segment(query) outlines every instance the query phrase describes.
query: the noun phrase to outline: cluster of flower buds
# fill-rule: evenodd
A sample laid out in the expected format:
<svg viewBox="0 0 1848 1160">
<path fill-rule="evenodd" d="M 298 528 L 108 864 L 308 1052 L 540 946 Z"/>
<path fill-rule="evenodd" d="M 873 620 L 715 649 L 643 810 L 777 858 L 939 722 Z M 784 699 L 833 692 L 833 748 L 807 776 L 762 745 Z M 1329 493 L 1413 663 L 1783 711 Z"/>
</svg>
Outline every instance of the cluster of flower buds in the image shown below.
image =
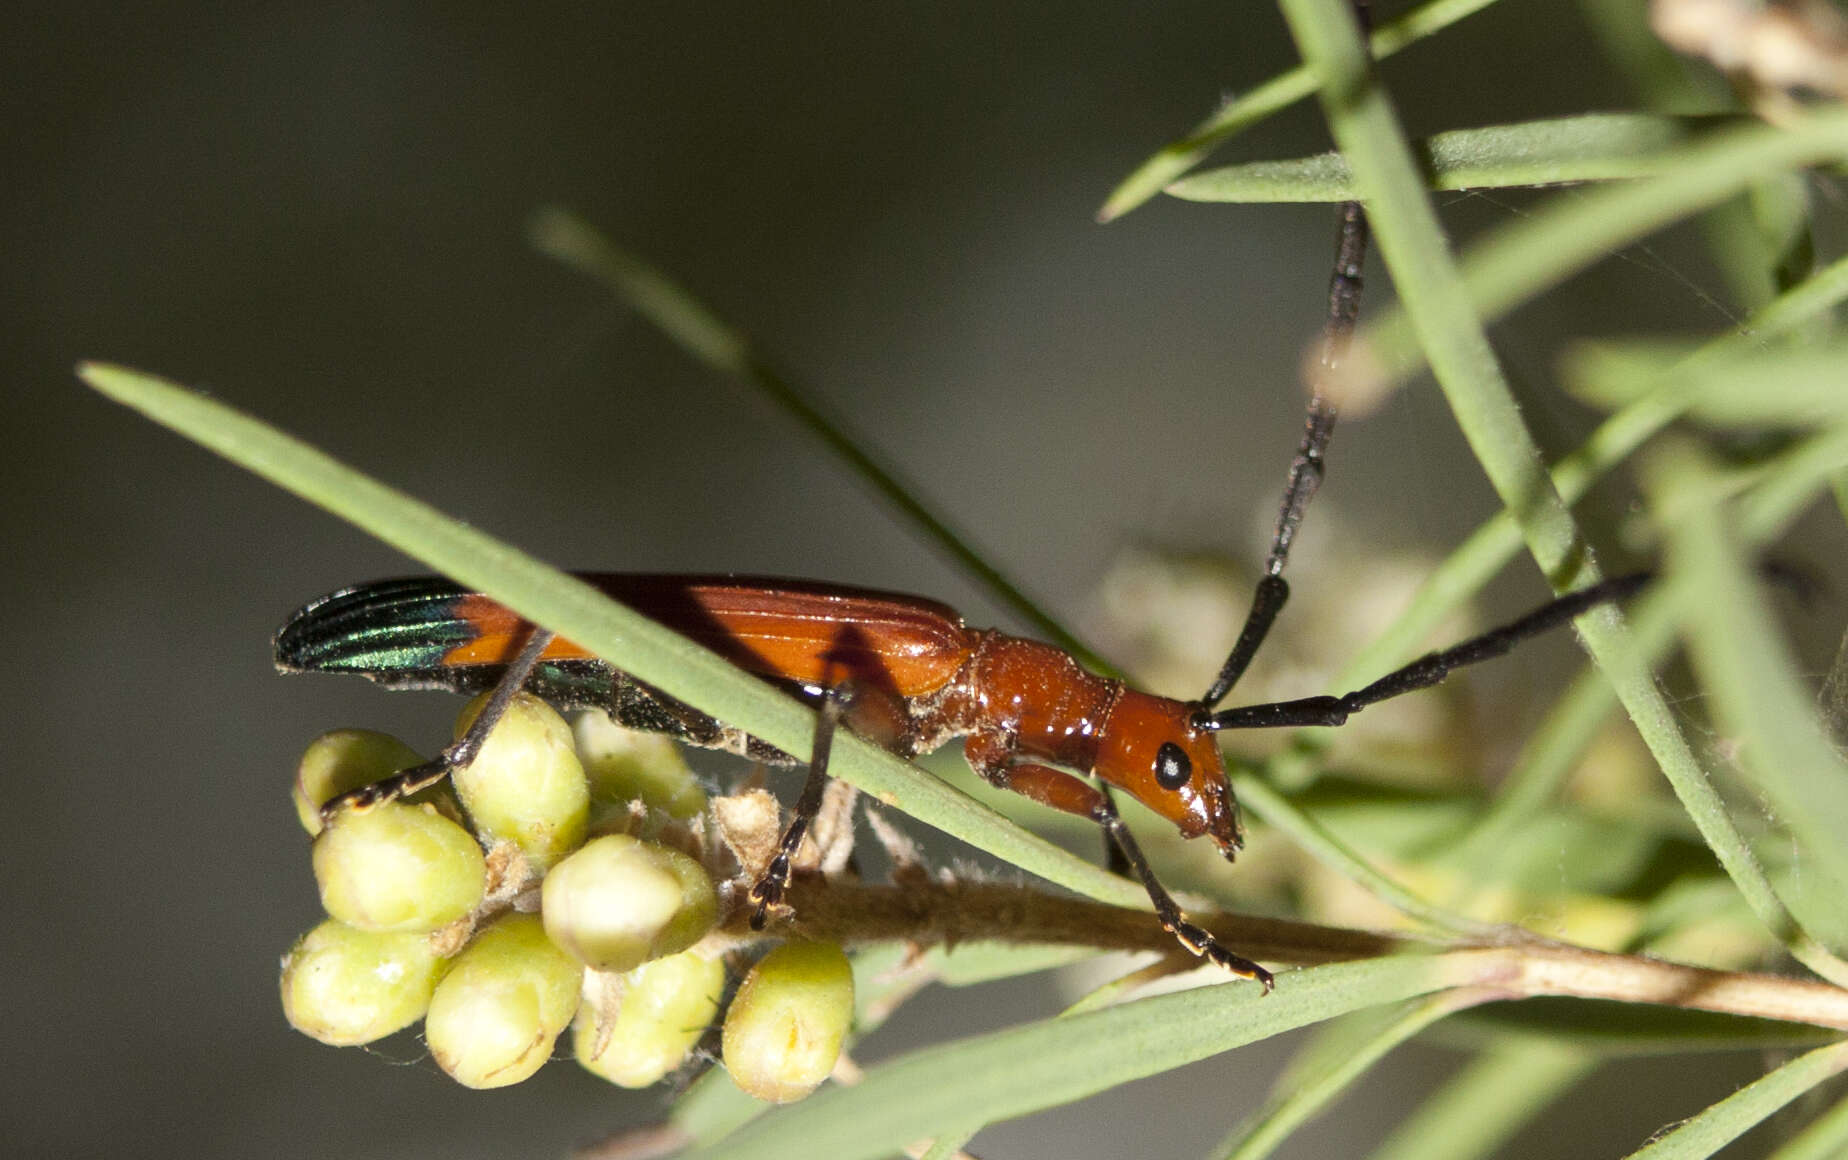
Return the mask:
<svg viewBox="0 0 1848 1160">
<path fill-rule="evenodd" d="M 423 1020 L 425 1038 L 436 1064 L 467 1087 L 488 1088 L 521 1082 L 544 1065 L 567 1028 L 579 1064 L 621 1087 L 646 1087 L 682 1067 L 718 1019 L 733 968 L 752 945 L 718 930 L 727 911 L 746 912 L 736 859 L 723 843 L 711 841 L 707 797 L 669 740 L 621 729 L 594 712 L 570 725 L 541 700 L 520 695 L 470 765 L 443 783 L 399 801 L 340 811 L 324 826 L 321 804 L 422 761 L 394 737 L 358 730 L 338 730 L 313 741 L 302 759 L 293 795 L 302 824 L 314 838 L 312 864 L 328 918 L 301 938 L 283 959 L 281 985 L 285 1014 L 296 1029 L 331 1045 L 367 1044 Z M 723 1060 L 739 1087 L 761 1099 L 785 1103 L 812 1092 L 833 1070 L 853 1013 L 853 980 L 846 954 L 832 944 L 787 943 L 752 964 L 723 1016 Z M 485 701 L 479 698 L 461 714 L 459 736 Z"/>
</svg>

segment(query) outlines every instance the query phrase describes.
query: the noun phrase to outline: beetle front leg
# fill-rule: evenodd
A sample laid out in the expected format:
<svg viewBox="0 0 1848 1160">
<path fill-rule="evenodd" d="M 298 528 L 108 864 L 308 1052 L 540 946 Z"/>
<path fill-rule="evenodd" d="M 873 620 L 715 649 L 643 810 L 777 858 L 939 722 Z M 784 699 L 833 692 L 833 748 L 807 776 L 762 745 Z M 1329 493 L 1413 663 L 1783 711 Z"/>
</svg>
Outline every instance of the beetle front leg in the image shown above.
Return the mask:
<svg viewBox="0 0 1848 1160">
<path fill-rule="evenodd" d="M 1271 972 L 1222 945 L 1209 931 L 1186 919 L 1177 903 L 1156 877 L 1134 838 L 1109 798 L 1100 789 L 1074 774 L 1033 763 L 1014 763 L 1011 743 L 1003 736 L 975 735 L 965 743 L 965 753 L 973 769 L 989 783 L 1061 811 L 1088 818 L 1099 824 L 1135 873 L 1149 897 L 1163 928 L 1174 936 L 1193 955 L 1204 957 L 1235 974 L 1258 981 L 1268 994 L 1275 986 Z"/>
</svg>

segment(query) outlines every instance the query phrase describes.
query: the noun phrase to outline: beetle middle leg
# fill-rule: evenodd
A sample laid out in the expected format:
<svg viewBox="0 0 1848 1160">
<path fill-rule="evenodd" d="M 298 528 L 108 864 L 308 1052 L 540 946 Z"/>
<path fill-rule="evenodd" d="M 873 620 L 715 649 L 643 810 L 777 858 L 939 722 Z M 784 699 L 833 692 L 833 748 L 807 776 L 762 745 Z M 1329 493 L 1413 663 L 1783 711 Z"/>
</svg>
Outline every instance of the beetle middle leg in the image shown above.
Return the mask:
<svg viewBox="0 0 1848 1160">
<path fill-rule="evenodd" d="M 750 890 L 749 898 L 756 906 L 749 923 L 753 930 L 762 930 L 766 924 L 768 907 L 780 902 L 787 888 L 795 855 L 820 809 L 828 778 L 826 773 L 833 739 L 853 694 L 851 686 L 843 684 L 831 688 L 824 696 L 819 709 L 809 765 L 802 790 L 792 811 L 792 816 L 779 841 L 777 851 Z"/>
<path fill-rule="evenodd" d="M 1224 946 L 1209 931 L 1186 919 L 1178 904 L 1158 879 L 1111 799 L 1099 788 L 1077 775 L 1035 763 L 1013 763 L 1006 738 L 978 734 L 965 743 L 965 752 L 973 768 L 988 782 L 1047 806 L 1096 821 L 1143 886 L 1164 929 L 1170 933 L 1192 954 L 1204 957 L 1232 973 L 1258 981 L 1267 993 L 1275 986 L 1270 971 Z"/>
<path fill-rule="evenodd" d="M 822 808 L 824 792 L 829 780 L 827 772 L 834 736 L 843 726 L 859 737 L 894 752 L 910 754 L 909 719 L 899 698 L 868 675 L 838 680 L 823 693 L 818 708 L 816 728 L 804 785 L 773 857 L 752 887 L 748 898 L 756 905 L 750 923 L 753 930 L 763 930 L 769 908 L 781 901 L 794 868 L 795 856 Z"/>
</svg>

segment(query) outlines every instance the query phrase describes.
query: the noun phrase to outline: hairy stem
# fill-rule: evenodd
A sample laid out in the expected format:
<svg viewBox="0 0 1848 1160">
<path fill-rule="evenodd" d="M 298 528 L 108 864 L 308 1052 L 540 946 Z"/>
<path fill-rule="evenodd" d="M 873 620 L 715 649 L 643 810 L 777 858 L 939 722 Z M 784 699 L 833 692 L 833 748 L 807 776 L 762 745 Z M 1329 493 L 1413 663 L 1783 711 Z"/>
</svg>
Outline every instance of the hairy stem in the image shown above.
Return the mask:
<svg viewBox="0 0 1848 1160">
<path fill-rule="evenodd" d="M 1244 954 L 1258 959 L 1308 965 L 1409 953 L 1436 953 L 1451 987 L 1475 989 L 1480 1001 L 1551 995 L 1641 1003 L 1785 1021 L 1848 1030 L 1848 990 L 1825 983 L 1768 974 L 1707 969 L 1641 956 L 1610 953 L 1541 939 L 1509 927 L 1506 940 L 1442 940 L 1211 911 L 1194 911 L 1191 916 Z M 749 930 L 749 906 L 737 906 L 711 937 L 708 949 L 791 935 L 854 944 L 902 940 L 923 949 L 977 942 L 1068 945 L 1107 950 L 1159 952 L 1186 964 L 1171 937 L 1144 911 L 1051 895 L 1026 886 L 998 883 L 917 882 L 900 885 L 867 885 L 806 878 L 792 883 L 789 899 L 797 917 L 761 933 Z"/>
</svg>

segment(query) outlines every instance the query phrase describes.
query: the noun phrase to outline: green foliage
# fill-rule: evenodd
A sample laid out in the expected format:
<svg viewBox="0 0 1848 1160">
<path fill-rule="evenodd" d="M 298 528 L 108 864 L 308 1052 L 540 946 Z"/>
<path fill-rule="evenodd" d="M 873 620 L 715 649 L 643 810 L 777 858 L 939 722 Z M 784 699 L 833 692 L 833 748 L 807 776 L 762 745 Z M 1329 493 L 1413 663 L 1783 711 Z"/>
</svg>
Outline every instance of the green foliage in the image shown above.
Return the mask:
<svg viewBox="0 0 1848 1160">
<path fill-rule="evenodd" d="M 1231 102 L 1125 179 L 1099 216 L 1116 219 L 1162 191 L 1202 202 L 1364 199 L 1400 304 L 1369 315 L 1340 388 L 1358 406 L 1429 368 L 1504 507 L 1435 569 L 1399 618 L 1362 647 L 1336 683 L 1352 689 L 1409 658 L 1431 632 L 1524 548 L 1561 591 L 1594 581 L 1598 571 L 1571 506 L 1614 470 L 1637 463 L 1650 503 L 1640 535 L 1664 561 L 1659 580 L 1626 617 L 1600 609 L 1578 624 L 1592 663 L 1557 701 L 1493 796 L 1445 789 L 1423 799 L 1328 775 L 1330 732 L 1305 730 L 1278 756 L 1239 772 L 1238 794 L 1307 857 L 1293 887 L 1324 877 L 1364 888 L 1441 952 L 1317 966 L 1280 975 L 1275 995 L 1227 985 L 1150 998 L 1119 982 L 1066 1015 L 908 1054 L 769 1116 L 723 1085 L 698 1083 L 675 1111 L 698 1156 L 879 1156 L 926 1137 L 946 1156 L 988 1122 L 1033 1113 L 1298 1027 L 1318 1028 L 1259 1114 L 1226 1138 L 1219 1155 L 1263 1156 L 1329 1106 L 1402 1041 L 1437 1033 L 1470 1053 L 1470 1062 L 1384 1141 L 1376 1157 L 1486 1157 L 1611 1056 L 1769 1046 L 1812 1049 L 1642 1146 L 1639 1157 L 1706 1157 L 1848 1065 L 1838 1012 L 1848 980 L 1848 777 L 1756 580 L 1763 553 L 1820 496 L 1848 511 L 1848 348 L 1834 330 L 1848 259 L 1812 271 L 1804 172 L 1848 163 L 1848 115 L 1835 106 L 1784 101 L 1696 120 L 1646 110 L 1507 126 L 1463 126 L 1418 145 L 1407 140 L 1341 0 L 1284 0 L 1307 63 Z M 720 660 L 554 571 L 225 406 L 138 372 L 91 364 L 89 383 L 563 634 L 666 692 L 796 755 L 807 751 L 813 716 Z M 1695 339 L 1646 335 L 1561 352 L 1566 385 L 1609 414 L 1582 446 L 1545 467 L 1483 328 L 1612 253 L 1674 223 L 1699 219 L 1754 314 L 1736 330 Z M 601 280 L 698 358 L 776 400 L 1008 602 L 1025 600 L 855 439 L 686 290 L 558 210 L 534 224 L 540 246 Z M 1140 906 L 1141 890 L 1077 859 L 959 790 L 848 736 L 838 742 L 832 772 L 1014 866 L 1099 901 Z M 1340 154 L 1185 174 L 1253 123 L 1318 90 Z M 1552 197 L 1455 258 L 1428 194 L 1435 186 L 1601 182 Z M 1595 806 L 1573 798 L 1569 784 L 1620 705 L 1673 793 Z M 1496 925 L 1541 914 L 1618 951 L 1708 955 L 1701 992 L 1661 990 L 1653 958 L 1565 956 Z M 1640 50 L 1621 19 L 1588 2 L 1599 32 L 1658 102 L 1712 91 L 1684 66 Z M 1653 675 L 1682 643 L 1728 754 L 1691 744 Z M 1071 948 L 981 946 L 946 970 L 939 950 L 918 966 L 933 980 L 994 978 L 1064 962 Z M 1487 6 L 1488 0 L 1435 0 L 1372 35 L 1381 58 Z M 1834 1154 L 1848 1134 L 1848 1105 L 1837 1105 L 1781 1150 L 1785 1160 Z M 869 1025 L 899 956 L 881 948 L 855 962 L 861 1034 Z M 1723 973 L 1771 961 L 1785 951 L 1827 983 Z M 1588 1017 L 1588 996 L 1665 1006 Z M 1462 1013 L 1488 998 L 1578 995 Z M 1711 1001 L 1732 987 L 1753 992 L 1755 1005 Z M 1077 643 L 1033 608 L 1054 639 Z"/>
</svg>

